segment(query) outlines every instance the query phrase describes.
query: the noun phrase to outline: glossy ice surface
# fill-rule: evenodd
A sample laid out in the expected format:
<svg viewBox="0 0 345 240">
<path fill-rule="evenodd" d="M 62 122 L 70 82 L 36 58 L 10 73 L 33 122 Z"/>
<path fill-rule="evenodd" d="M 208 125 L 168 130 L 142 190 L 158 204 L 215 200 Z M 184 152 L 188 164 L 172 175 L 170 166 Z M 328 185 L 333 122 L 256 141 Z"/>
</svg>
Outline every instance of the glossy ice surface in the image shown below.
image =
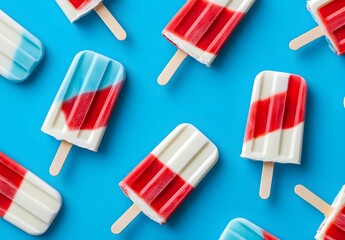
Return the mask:
<svg viewBox="0 0 345 240">
<path fill-rule="evenodd" d="M 170 41 L 179 48 L 202 63 L 210 66 L 213 61 L 223 47 L 227 40 L 245 15 L 254 2 L 254 0 L 191 0 L 187 2 L 165 28 L 163 31 L 163 35 Z"/>
<path fill-rule="evenodd" d="M 255 79 L 245 135 L 241 156 L 252 160 L 269 161 L 284 163 L 291 163 L 300 164 L 301 160 L 305 111 L 306 111 L 307 83 L 301 76 L 285 73 L 269 71 L 264 71 L 258 75 Z"/>
<path fill-rule="evenodd" d="M 332 214 L 329 217 L 324 220 L 319 229 L 315 238 L 315 239 L 320 240 L 338 240 L 345 239 L 345 186 L 343 186 L 333 203 L 332 206 L 334 210 Z"/>
<path fill-rule="evenodd" d="M 81 17 L 85 15 L 95 8 L 98 4 L 102 2 L 102 0 L 55 0 L 58 4 L 70 21 L 71 22 L 73 22 L 77 20 Z"/>
<path fill-rule="evenodd" d="M 215 145 L 191 124 L 181 124 L 171 133 L 120 183 L 120 186 L 127 196 L 149 217 L 161 224 L 165 223 L 171 215 L 185 199 L 211 169 L 218 160 L 218 151 Z"/>
<path fill-rule="evenodd" d="M 4 154 L 0 152 L 0 217 L 2 217 L 9 222 L 26 232 L 33 235 L 39 235 L 44 233 L 48 229 L 61 207 L 62 202 L 60 194 L 36 176 Z"/>
<path fill-rule="evenodd" d="M 345 1 L 341 0 L 312 0 L 308 1 L 308 5 L 313 15 L 318 23 L 323 29 L 327 37 L 330 41 L 333 49 L 339 55 L 345 54 Z"/>
<path fill-rule="evenodd" d="M 243 218 L 238 218 L 231 220 L 225 229 L 219 239 L 220 240 L 279 240 L 279 239 L 261 228 L 249 221 Z"/>
<path fill-rule="evenodd" d="M 40 62 L 44 54 L 43 51 L 43 47 L 41 41 L 34 36 L 15 21 L 2 11 L 0 9 L 0 75 L 5 78 L 14 82 L 21 82 L 26 80 L 35 69 Z"/>
<path fill-rule="evenodd" d="M 42 127 L 42 131 L 47 133 L 60 140 L 64 140 L 81 147 L 96 151 L 101 141 L 114 108 L 125 78 L 125 70 L 121 64 L 111 59 L 97 53 L 89 51 L 83 51 L 76 55 L 52 105 L 50 110 Z"/>
</svg>

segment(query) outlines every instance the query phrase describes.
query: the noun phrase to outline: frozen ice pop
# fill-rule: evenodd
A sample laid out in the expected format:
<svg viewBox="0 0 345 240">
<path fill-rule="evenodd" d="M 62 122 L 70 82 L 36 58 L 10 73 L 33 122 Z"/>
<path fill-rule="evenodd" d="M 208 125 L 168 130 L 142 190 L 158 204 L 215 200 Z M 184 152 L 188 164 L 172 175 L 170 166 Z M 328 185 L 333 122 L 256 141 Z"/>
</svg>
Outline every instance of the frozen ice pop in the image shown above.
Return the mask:
<svg viewBox="0 0 345 240">
<path fill-rule="evenodd" d="M 72 144 L 84 148 L 94 151 L 97 151 L 106 129 L 109 120 L 125 78 L 125 71 L 123 66 L 118 62 L 97 53 L 90 51 L 82 51 L 76 55 L 52 105 L 42 127 L 42 131 L 62 141 L 58 152 L 51 166 L 50 171 L 52 175 L 57 175 L 60 171 L 64 161 L 67 156 Z"/>
<path fill-rule="evenodd" d="M 339 55 L 345 54 L 345 1 L 341 0 L 311 0 L 307 2 L 307 6 L 316 21 L 320 25 L 315 28 L 297 38 L 290 43 L 290 49 L 296 50 L 311 42 L 320 37 L 325 35 L 330 43 L 331 49 L 335 51 Z"/>
<path fill-rule="evenodd" d="M 112 233 L 120 233 L 141 211 L 153 220 L 163 225 L 178 207 L 212 168 L 218 159 L 218 151 L 216 147 L 210 140 L 191 124 L 180 124 L 128 175 L 119 185 L 123 191 L 134 203 L 132 207 L 112 226 Z"/>
<path fill-rule="evenodd" d="M 40 235 L 46 232 L 61 208 L 62 200 L 59 193 L 35 175 L 4 154 L 0 152 L 0 217 L 2 217 L 9 222 L 31 235 Z"/>
<path fill-rule="evenodd" d="M 255 0 L 188 0 L 185 4 L 165 28 L 163 31 L 163 35 L 178 48 L 177 52 L 158 78 L 158 83 L 164 85 L 168 82 L 183 60 L 189 55 L 205 65 L 210 66 L 232 33 L 238 25 L 252 5 Z"/>
<path fill-rule="evenodd" d="M 26 80 L 34 70 L 41 60 L 44 54 L 42 45 L 41 41 L 16 22 L 2 11 L 0 9 L 0 75 L 5 78 L 14 82 L 18 83 Z"/>
<path fill-rule="evenodd" d="M 270 71 L 264 71 L 257 75 L 254 84 L 244 140 L 241 157 L 264 162 L 261 182 L 260 195 L 263 199 L 269 198 L 274 164 L 274 162 L 300 164 L 301 158 L 305 111 L 306 105 L 307 85 L 304 79 L 297 75 L 286 73 Z"/>
<path fill-rule="evenodd" d="M 326 216 L 324 220 L 319 228 L 315 237 L 316 240 L 338 240 L 345 239 L 345 184 L 342 188 L 335 199 L 331 206 L 302 185 L 297 185 L 295 188 L 296 195 L 297 194 L 316 208 Z"/>
<path fill-rule="evenodd" d="M 126 33 L 125 31 L 118 22 L 113 16 L 103 3 L 102 0 L 56 0 L 56 1 L 67 17 L 70 21 L 72 23 L 88 13 L 93 9 L 100 17 L 116 37 L 120 40 L 124 40 L 126 37 Z"/>
<path fill-rule="evenodd" d="M 249 221 L 243 218 L 238 218 L 231 220 L 223 232 L 219 239 L 220 240 L 279 240 L 279 239 L 261 228 Z"/>
</svg>

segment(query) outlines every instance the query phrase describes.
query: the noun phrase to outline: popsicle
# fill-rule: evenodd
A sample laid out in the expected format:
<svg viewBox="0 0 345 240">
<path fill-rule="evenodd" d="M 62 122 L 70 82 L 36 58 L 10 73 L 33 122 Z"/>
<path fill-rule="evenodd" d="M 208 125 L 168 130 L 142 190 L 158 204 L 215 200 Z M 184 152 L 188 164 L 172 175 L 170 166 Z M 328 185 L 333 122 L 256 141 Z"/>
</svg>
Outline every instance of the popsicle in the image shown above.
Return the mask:
<svg viewBox="0 0 345 240">
<path fill-rule="evenodd" d="M 167 84 L 170 79 L 179 66 L 188 55 L 194 58 L 205 65 L 210 66 L 213 61 L 221 50 L 232 33 L 241 21 L 251 7 L 255 0 L 188 0 L 185 4 L 165 28 L 162 35 L 165 37 L 179 49 L 158 78 L 158 82 L 161 86 Z"/>
<path fill-rule="evenodd" d="M 311 0 L 307 2 L 307 6 L 316 21 L 320 25 L 318 26 L 295 39 L 290 42 L 290 49 L 296 50 L 311 42 L 320 37 L 325 36 L 328 40 L 330 44 L 331 49 L 339 55 L 345 54 L 345 1 L 341 0 Z"/>
<path fill-rule="evenodd" d="M 17 83 L 25 81 L 30 75 L 41 61 L 43 57 L 44 53 L 43 48 L 41 41 L 29 32 L 10 17 L 2 11 L 0 9 L 0 75 L 5 78 L 12 81 Z"/>
<path fill-rule="evenodd" d="M 0 217 L 4 218 L 7 221 L 31 235 L 40 235 L 46 232 L 55 218 L 61 208 L 62 202 L 60 194 L 46 183 L 9 157 L 0 152 Z"/>
<path fill-rule="evenodd" d="M 298 184 L 295 188 L 295 192 L 302 198 L 308 202 L 317 209 L 325 215 L 325 219 L 320 226 L 314 239 L 321 240 L 338 240 L 345 239 L 345 184 L 342 188 L 336 197 L 332 205 L 330 205 L 303 186 Z"/>
<path fill-rule="evenodd" d="M 231 220 L 223 232 L 219 239 L 220 240 L 274 240 L 279 240 L 278 238 L 249 221 L 243 218 L 236 218 L 232 220 Z"/>
<path fill-rule="evenodd" d="M 72 145 L 74 145 L 94 151 L 97 151 L 102 139 L 112 112 L 115 105 L 125 78 L 125 71 L 123 66 L 118 62 L 92 51 L 82 51 L 76 55 L 52 105 L 42 127 L 42 131 L 54 137 L 62 142 L 53 162 L 50 169 L 50 173 L 55 176 L 59 173 Z"/>
<path fill-rule="evenodd" d="M 253 160 L 264 162 L 263 167 L 260 190 L 260 196 L 264 199 L 269 198 L 274 166 L 274 162 L 283 163 L 301 164 L 301 158 L 305 111 L 306 105 L 307 85 L 304 79 L 297 75 L 287 73 L 270 71 L 263 71 L 255 78 L 244 140 L 241 157 Z"/>
<path fill-rule="evenodd" d="M 216 147 L 210 140 L 191 124 L 180 124 L 129 174 L 129 175 L 120 182 L 120 186 L 123 191 L 134 203 L 130 209 L 112 226 L 112 232 L 116 234 L 121 232 L 141 211 L 153 220 L 163 225 L 178 207 L 212 168 L 218 159 L 218 151 Z"/>
<path fill-rule="evenodd" d="M 71 23 L 75 22 L 77 20 L 81 17 L 87 14 L 92 10 L 94 10 L 104 22 L 107 26 L 112 32 L 118 40 L 122 40 L 126 39 L 127 34 L 123 28 L 113 16 L 103 3 L 102 0 L 56 0 L 56 1 L 67 17 Z"/>
</svg>

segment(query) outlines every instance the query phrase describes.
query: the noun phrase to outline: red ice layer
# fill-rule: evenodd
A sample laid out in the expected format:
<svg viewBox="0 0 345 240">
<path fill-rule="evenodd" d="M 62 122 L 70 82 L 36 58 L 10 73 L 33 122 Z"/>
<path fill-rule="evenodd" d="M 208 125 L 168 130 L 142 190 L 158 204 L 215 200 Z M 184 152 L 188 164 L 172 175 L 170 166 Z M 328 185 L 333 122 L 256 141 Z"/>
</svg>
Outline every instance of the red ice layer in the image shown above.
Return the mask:
<svg viewBox="0 0 345 240">
<path fill-rule="evenodd" d="M 293 127 L 304 121 L 307 89 L 307 86 L 303 78 L 296 75 L 290 75 L 287 92 L 277 94 L 265 99 L 261 99 L 251 104 L 247 126 L 245 141 L 249 141 L 277 130 L 282 129 L 288 129 Z"/>
<path fill-rule="evenodd" d="M 89 92 L 81 94 L 63 102 L 61 108 L 64 114 L 69 129 L 74 130 L 91 130 L 106 126 L 107 126 L 109 119 L 114 108 L 123 83 L 123 80 L 116 85 L 108 87 L 98 91 L 94 92 Z"/>
<path fill-rule="evenodd" d="M 333 221 L 325 232 L 324 240 L 336 240 L 345 239 L 345 205 L 344 205 L 335 218 L 334 221 Z"/>
<path fill-rule="evenodd" d="M 152 154 L 149 154 L 120 184 L 120 186 L 126 194 L 126 187 L 130 188 L 133 191 L 153 209 L 160 216 L 166 221 L 194 188 L 177 174 L 165 165 Z"/>
<path fill-rule="evenodd" d="M 345 53 L 345 0 L 332 0 L 327 4 L 321 7 L 318 11 L 320 18 L 328 33 L 328 35 L 332 40 L 334 42 L 337 53 L 340 55 Z"/>
<path fill-rule="evenodd" d="M 240 12 L 235 12 L 206 0 L 189 0 L 181 9 L 166 27 L 165 30 L 166 30 L 174 34 L 188 42 L 209 53 L 216 54 L 220 51 L 224 44 L 246 13 Z"/>
<path fill-rule="evenodd" d="M 3 217 L 6 213 L 11 204 L 14 197 L 26 174 L 27 170 L 21 166 L 13 160 L 4 154 L 0 152 L 0 216 Z"/>
<path fill-rule="evenodd" d="M 79 10 L 85 6 L 92 1 L 90 0 L 69 0 L 69 1 L 75 8 L 75 9 Z"/>
<path fill-rule="evenodd" d="M 262 235 L 263 233 L 263 240 L 280 240 L 271 234 L 265 231 L 263 231 Z"/>
</svg>

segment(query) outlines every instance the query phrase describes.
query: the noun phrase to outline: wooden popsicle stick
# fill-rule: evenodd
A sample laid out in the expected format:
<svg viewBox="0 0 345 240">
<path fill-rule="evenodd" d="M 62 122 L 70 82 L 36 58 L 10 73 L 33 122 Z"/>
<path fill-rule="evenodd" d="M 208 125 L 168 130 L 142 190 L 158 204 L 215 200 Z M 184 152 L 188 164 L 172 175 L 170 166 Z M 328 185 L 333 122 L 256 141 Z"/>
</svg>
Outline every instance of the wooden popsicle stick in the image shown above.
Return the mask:
<svg viewBox="0 0 345 240">
<path fill-rule="evenodd" d="M 262 174 L 261 178 L 260 189 L 259 194 L 262 199 L 267 199 L 270 195 L 272 182 L 274 167 L 274 162 L 264 162 L 263 165 Z"/>
<path fill-rule="evenodd" d="M 296 194 L 313 206 L 321 212 L 327 217 L 329 217 L 333 211 L 334 210 L 332 206 L 331 206 L 327 203 L 312 192 L 306 188 L 302 185 L 296 185 L 294 190 Z"/>
<path fill-rule="evenodd" d="M 121 233 L 122 232 L 124 228 L 126 228 L 128 224 L 132 222 L 134 219 L 141 211 L 134 203 L 112 226 L 111 229 L 112 233 L 117 234 Z"/>
<path fill-rule="evenodd" d="M 161 85 L 166 85 L 174 74 L 178 68 L 184 60 L 188 55 L 188 54 L 183 51 L 179 49 L 178 49 L 174 56 L 172 58 L 161 73 L 158 78 L 158 83 Z"/>
<path fill-rule="evenodd" d="M 59 174 L 66 159 L 72 146 L 72 144 L 68 142 L 64 141 L 62 141 L 59 148 L 51 165 L 49 171 L 52 176 L 56 176 Z"/>
<path fill-rule="evenodd" d="M 297 50 L 302 47 L 315 40 L 320 37 L 324 36 L 324 34 L 321 27 L 319 26 L 318 26 L 313 29 L 292 40 L 289 45 L 290 49 L 295 50 Z"/>
<path fill-rule="evenodd" d="M 127 35 L 125 31 L 119 23 L 105 6 L 102 2 L 95 8 L 94 9 L 96 12 L 107 26 L 112 32 L 118 40 L 122 40 L 121 41 L 126 39 Z"/>
</svg>

